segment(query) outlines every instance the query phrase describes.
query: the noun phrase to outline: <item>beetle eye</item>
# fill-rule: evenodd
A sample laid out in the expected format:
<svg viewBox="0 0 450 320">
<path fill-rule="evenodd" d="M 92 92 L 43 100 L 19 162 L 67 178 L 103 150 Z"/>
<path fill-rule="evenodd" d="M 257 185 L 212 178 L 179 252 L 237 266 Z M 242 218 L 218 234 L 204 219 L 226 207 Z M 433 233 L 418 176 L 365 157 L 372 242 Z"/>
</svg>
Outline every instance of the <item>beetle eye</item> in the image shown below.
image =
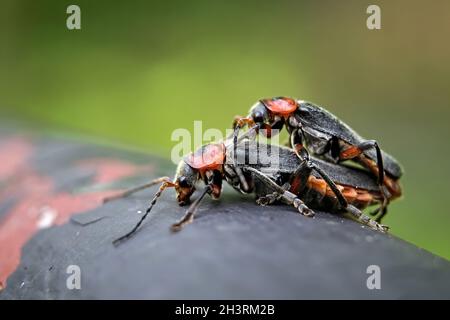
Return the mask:
<svg viewBox="0 0 450 320">
<path fill-rule="evenodd" d="M 260 111 L 254 113 L 253 118 L 254 122 L 258 123 L 262 123 L 264 121 L 264 117 L 262 113 L 262 112 L 258 112 Z"/>
<path fill-rule="evenodd" d="M 180 187 L 185 188 L 191 187 L 190 186 L 186 177 L 184 176 L 180 176 L 182 177 L 179 177 L 178 183 Z"/>
</svg>

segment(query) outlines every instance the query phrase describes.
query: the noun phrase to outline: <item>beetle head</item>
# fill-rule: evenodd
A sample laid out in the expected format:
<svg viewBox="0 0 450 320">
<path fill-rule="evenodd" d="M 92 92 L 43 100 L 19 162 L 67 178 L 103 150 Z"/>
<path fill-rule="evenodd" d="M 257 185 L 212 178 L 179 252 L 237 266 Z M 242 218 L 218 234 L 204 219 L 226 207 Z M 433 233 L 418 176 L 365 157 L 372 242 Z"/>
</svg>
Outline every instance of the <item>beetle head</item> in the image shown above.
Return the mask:
<svg viewBox="0 0 450 320">
<path fill-rule="evenodd" d="M 195 169 L 190 166 L 183 160 L 181 160 L 178 165 L 175 176 L 174 180 L 175 184 L 176 195 L 179 205 L 184 205 L 190 202 L 190 198 L 195 190 L 195 185 L 199 177 L 199 172 Z"/>
<path fill-rule="evenodd" d="M 221 174 L 225 158 L 226 149 L 224 143 L 212 143 L 203 145 L 193 153 L 188 155 L 181 160 L 178 166 L 175 178 L 175 187 L 179 204 L 183 205 L 189 202 L 190 197 L 195 190 L 195 185 L 198 180 L 203 179 L 207 183 L 211 183 L 212 188 L 211 193 L 214 199 L 220 197 L 221 183 Z"/>
<path fill-rule="evenodd" d="M 250 108 L 249 115 L 251 119 L 256 123 L 254 124 L 262 125 L 269 122 L 271 117 L 271 113 L 269 109 L 267 109 L 265 105 L 260 101 L 258 101 Z"/>
<path fill-rule="evenodd" d="M 282 97 L 276 97 L 274 98 L 266 99 L 262 99 L 252 106 L 250 110 L 250 116 L 255 123 L 259 125 L 261 129 L 266 129 L 265 135 L 269 137 L 273 134 L 271 130 L 281 130 L 284 124 L 286 119 L 297 109 L 297 105 L 294 99 Z"/>
</svg>

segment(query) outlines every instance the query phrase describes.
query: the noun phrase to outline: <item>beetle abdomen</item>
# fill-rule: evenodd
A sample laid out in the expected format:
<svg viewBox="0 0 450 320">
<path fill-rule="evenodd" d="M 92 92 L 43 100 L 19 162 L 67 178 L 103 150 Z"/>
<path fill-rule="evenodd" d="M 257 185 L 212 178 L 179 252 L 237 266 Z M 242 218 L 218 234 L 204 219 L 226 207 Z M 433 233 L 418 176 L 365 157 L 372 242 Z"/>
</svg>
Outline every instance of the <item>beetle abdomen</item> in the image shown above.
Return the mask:
<svg viewBox="0 0 450 320">
<path fill-rule="evenodd" d="M 305 190 L 301 193 L 299 195 L 309 207 L 324 210 L 328 210 L 335 213 L 343 211 L 334 193 L 323 179 L 311 176 L 308 179 Z M 380 193 L 350 186 L 335 184 L 349 204 L 353 205 L 359 209 L 363 209 L 374 204 L 380 203 L 381 197 Z"/>
</svg>

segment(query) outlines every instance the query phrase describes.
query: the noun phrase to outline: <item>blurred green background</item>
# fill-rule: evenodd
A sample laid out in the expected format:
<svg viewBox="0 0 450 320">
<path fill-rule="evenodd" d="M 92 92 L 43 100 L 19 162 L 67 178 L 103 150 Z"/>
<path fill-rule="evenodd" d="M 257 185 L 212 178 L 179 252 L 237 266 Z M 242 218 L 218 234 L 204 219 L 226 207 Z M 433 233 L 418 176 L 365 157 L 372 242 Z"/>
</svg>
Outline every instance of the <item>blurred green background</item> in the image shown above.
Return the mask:
<svg viewBox="0 0 450 320">
<path fill-rule="evenodd" d="M 406 172 L 403 179 L 404 198 L 393 203 L 386 221 L 394 234 L 442 256 L 450 258 L 450 214 L 446 197 L 450 175 L 449 162 L 450 41 L 450 1 L 179 1 L 38 1 L 2 0 L 0 14 L 0 112 L 3 119 L 17 118 L 33 126 L 85 133 L 159 152 L 168 157 L 174 143 L 169 138 L 175 128 L 193 129 L 193 120 L 203 120 L 203 128 L 228 128 L 235 114 L 244 114 L 258 98 L 282 95 L 293 96 L 321 104 L 350 124 L 365 137 L 377 139 L 383 148 L 398 158 L 403 164 Z M 374 3 L 381 7 L 382 30 L 373 31 L 366 29 L 366 7 Z M 71 31 L 66 28 L 66 8 L 70 3 L 81 6 L 81 30 Z"/>
</svg>

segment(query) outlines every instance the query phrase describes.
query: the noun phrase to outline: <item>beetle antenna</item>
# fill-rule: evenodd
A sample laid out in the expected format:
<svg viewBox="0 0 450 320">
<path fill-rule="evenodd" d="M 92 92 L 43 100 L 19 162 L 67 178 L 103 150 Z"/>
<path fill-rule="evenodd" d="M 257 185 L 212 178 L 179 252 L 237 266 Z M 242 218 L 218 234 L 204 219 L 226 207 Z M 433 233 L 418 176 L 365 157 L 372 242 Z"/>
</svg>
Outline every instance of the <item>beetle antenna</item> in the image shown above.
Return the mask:
<svg viewBox="0 0 450 320">
<path fill-rule="evenodd" d="M 238 142 L 242 141 L 243 139 L 247 138 L 256 131 L 256 134 L 261 127 L 262 126 L 258 123 L 251 127 L 243 134 L 238 138 Z"/>
<path fill-rule="evenodd" d="M 103 203 L 109 202 L 109 201 L 118 199 L 126 197 L 134 193 L 152 186 L 159 183 L 170 180 L 170 178 L 165 176 L 165 177 L 156 178 L 148 183 L 135 187 L 128 189 L 117 194 L 109 197 L 105 197 L 103 200 Z"/>
<path fill-rule="evenodd" d="M 243 134 L 239 136 L 239 130 L 242 129 L 237 126 L 232 134 L 226 139 L 228 140 L 231 138 L 233 138 L 233 148 L 234 154 L 236 154 L 237 144 L 241 142 L 243 140 L 247 138 L 252 134 L 260 129 L 261 125 L 260 124 L 256 124 L 250 128 Z"/>
<path fill-rule="evenodd" d="M 161 185 L 152 200 L 144 215 L 141 218 L 132 230 L 126 234 L 119 238 L 113 241 L 113 243 L 115 246 L 119 244 L 122 241 L 128 238 L 134 234 L 146 218 L 150 212 L 160 196 L 162 195 L 162 193 L 166 188 L 175 186 L 176 185 L 169 180 L 165 180 Z"/>
<path fill-rule="evenodd" d="M 296 128 L 292 133 L 290 137 L 290 141 L 291 147 L 299 159 L 308 161 L 310 158 L 309 151 L 308 153 L 307 149 L 302 146 L 300 142 L 300 145 L 303 147 L 299 150 L 298 148 L 297 150 L 297 144 L 295 140 L 298 135 L 300 129 L 300 131 L 303 138 L 305 135 L 303 130 L 302 127 L 298 127 L 300 128 Z"/>
</svg>

